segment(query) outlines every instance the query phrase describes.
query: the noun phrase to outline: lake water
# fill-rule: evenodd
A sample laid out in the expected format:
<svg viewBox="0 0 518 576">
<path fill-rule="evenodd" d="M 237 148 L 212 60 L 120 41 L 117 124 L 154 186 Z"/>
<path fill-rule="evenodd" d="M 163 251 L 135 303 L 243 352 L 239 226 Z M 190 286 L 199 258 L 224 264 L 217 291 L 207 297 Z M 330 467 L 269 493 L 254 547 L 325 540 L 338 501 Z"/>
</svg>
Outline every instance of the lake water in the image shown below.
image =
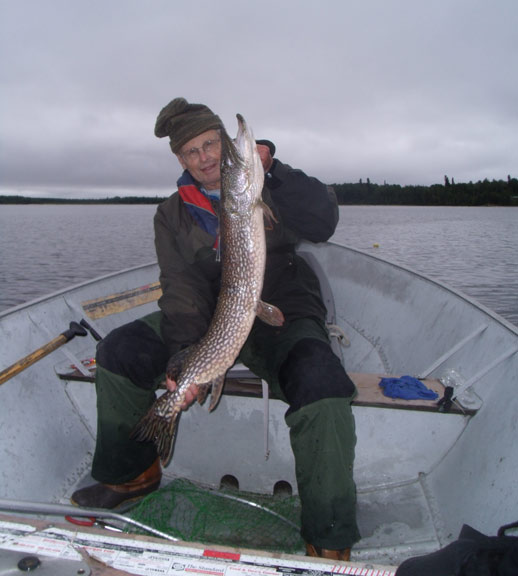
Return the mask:
<svg viewBox="0 0 518 576">
<path fill-rule="evenodd" d="M 442 281 L 472 297 L 518 326 L 518 208 L 494 207 L 341 206 L 340 221 L 332 241 L 368 251 Z M 0 311 L 79 282 L 122 269 L 154 261 L 153 216 L 157 206 L 149 205 L 5 205 L 0 207 Z"/>
</svg>

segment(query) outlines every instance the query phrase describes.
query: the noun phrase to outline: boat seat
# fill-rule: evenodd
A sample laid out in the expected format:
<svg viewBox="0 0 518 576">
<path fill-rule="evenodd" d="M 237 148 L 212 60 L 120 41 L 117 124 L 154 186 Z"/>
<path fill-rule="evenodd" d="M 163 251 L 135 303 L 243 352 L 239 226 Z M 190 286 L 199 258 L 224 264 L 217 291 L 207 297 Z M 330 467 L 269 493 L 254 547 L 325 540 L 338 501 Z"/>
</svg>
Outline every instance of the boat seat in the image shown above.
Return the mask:
<svg viewBox="0 0 518 576">
<path fill-rule="evenodd" d="M 410 400 L 389 397 L 385 396 L 379 384 L 382 378 L 395 377 L 386 374 L 364 373 L 347 373 L 355 385 L 358 393 L 352 403 L 355 406 L 436 412 L 442 412 L 437 400 L 414 399 Z M 252 372 L 242 365 L 236 365 L 228 373 L 223 393 L 228 395 L 261 398 L 263 394 L 263 385 L 261 380 Z M 438 379 L 430 378 L 420 379 L 426 387 L 436 392 L 439 398 L 443 398 L 445 391 L 445 387 Z M 474 414 L 476 410 L 469 409 L 453 403 L 448 412 L 452 413 L 470 415 Z"/>
<path fill-rule="evenodd" d="M 442 410 L 436 400 L 414 400 L 396 399 L 385 396 L 379 385 L 381 378 L 390 376 L 385 374 L 348 373 L 359 392 L 352 403 L 356 406 L 361 406 L 438 412 Z M 81 305 L 88 318 L 93 321 L 155 301 L 161 296 L 161 289 L 158 282 L 83 302 Z M 322 296 L 327 312 L 326 321 L 333 350 L 343 363 L 342 347 L 350 345 L 347 337 L 336 324 L 336 311 L 332 289 L 322 268 L 314 254 L 306 251 L 297 251 L 306 260 L 319 279 Z M 237 364 L 228 371 L 223 395 L 254 397 L 270 397 L 267 384 L 242 364 Z M 90 376 L 83 374 L 77 370 L 57 370 L 59 377 L 66 380 L 94 380 L 95 366 L 89 369 Z M 444 397 L 445 386 L 437 379 L 427 378 L 422 380 L 423 384 L 438 393 L 440 399 Z M 475 413 L 453 402 L 448 412 L 455 413 L 470 414 Z M 267 413 L 267 408 L 265 403 L 265 413 Z"/>
<path fill-rule="evenodd" d="M 414 399 L 410 400 L 391 398 L 384 395 L 379 385 L 380 380 L 385 377 L 395 377 L 384 374 L 366 373 L 348 373 L 358 392 L 353 402 L 354 406 L 437 412 L 443 411 L 436 400 Z M 242 364 L 237 364 L 228 371 L 223 391 L 223 395 L 257 398 L 272 397 L 265 382 Z M 72 366 L 67 362 L 56 366 L 56 372 L 59 378 L 68 381 L 74 381 L 95 382 L 95 364 L 87 367 L 88 376 Z M 442 398 L 445 392 L 445 387 L 438 379 L 426 378 L 421 380 L 426 387 L 435 391 Z M 448 412 L 455 414 L 473 415 L 476 410 L 461 406 L 454 402 Z"/>
</svg>

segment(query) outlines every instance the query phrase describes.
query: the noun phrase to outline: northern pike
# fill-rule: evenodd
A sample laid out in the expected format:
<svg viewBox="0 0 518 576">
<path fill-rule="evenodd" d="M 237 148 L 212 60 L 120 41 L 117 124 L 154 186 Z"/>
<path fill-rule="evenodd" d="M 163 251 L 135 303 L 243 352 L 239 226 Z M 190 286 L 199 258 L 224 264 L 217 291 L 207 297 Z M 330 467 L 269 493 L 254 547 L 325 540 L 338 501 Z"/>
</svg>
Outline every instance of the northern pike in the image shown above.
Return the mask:
<svg viewBox="0 0 518 576">
<path fill-rule="evenodd" d="M 167 375 L 177 383 L 175 391 L 168 391 L 161 396 L 137 425 L 132 434 L 133 438 L 144 441 L 154 441 L 162 463 L 167 464 L 171 458 L 178 418 L 188 389 L 195 383 L 198 387 L 198 402 L 203 403 L 211 386 L 210 412 L 215 408 L 221 395 L 227 371 L 234 363 L 250 332 L 256 316 L 271 325 L 280 326 L 285 321 L 282 313 L 277 307 L 261 302 L 266 255 L 264 220 L 265 216 L 273 218 L 269 209 L 262 201 L 261 195 L 264 181 L 264 169 L 251 131 L 242 116 L 238 114 L 238 133 L 234 142 L 222 128 L 220 223 L 221 265 L 221 286 L 214 313 L 207 331 L 200 341 L 172 357 L 167 366 Z"/>
</svg>

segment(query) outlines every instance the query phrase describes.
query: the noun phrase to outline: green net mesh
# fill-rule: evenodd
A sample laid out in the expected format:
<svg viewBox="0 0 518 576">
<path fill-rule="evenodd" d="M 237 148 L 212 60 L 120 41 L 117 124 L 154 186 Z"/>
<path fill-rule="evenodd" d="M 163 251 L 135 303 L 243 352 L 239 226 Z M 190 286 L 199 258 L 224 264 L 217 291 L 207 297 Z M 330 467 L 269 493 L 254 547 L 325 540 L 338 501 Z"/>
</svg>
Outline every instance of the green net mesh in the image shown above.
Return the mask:
<svg viewBox="0 0 518 576">
<path fill-rule="evenodd" d="M 300 535 L 300 502 L 298 497 L 289 495 L 263 495 L 244 492 L 228 488 L 210 489 L 183 479 L 175 479 L 165 487 L 149 495 L 130 512 L 131 517 L 136 520 L 182 540 L 288 553 L 303 553 L 304 545 Z"/>
</svg>

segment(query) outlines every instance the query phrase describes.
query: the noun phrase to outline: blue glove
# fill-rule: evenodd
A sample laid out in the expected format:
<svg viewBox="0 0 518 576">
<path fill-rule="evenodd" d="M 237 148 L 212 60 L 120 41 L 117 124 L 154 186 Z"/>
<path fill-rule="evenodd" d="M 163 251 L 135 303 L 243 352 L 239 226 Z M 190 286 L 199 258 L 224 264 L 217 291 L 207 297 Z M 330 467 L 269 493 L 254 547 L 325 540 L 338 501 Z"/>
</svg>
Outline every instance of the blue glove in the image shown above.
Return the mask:
<svg viewBox="0 0 518 576">
<path fill-rule="evenodd" d="M 438 398 L 438 394 L 434 391 L 428 388 L 419 380 L 411 376 L 406 375 L 399 378 L 382 378 L 379 384 L 383 390 L 383 394 L 388 397 L 405 399 L 409 400 L 414 399 L 418 399 L 433 400 Z"/>
</svg>

